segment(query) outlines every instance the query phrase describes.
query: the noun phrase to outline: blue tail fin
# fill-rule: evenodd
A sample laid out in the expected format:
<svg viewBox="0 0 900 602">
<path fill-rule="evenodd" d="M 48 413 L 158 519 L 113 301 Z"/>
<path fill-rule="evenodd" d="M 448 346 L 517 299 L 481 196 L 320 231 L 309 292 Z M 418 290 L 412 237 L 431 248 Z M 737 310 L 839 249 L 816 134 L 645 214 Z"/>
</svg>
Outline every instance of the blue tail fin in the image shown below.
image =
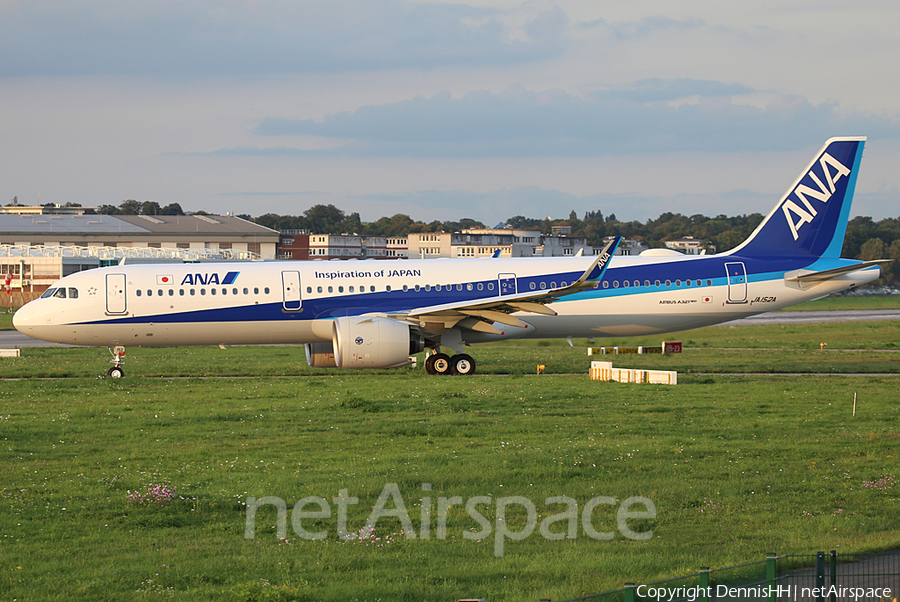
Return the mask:
<svg viewBox="0 0 900 602">
<path fill-rule="evenodd" d="M 785 256 L 840 257 L 861 158 L 865 141 L 864 137 L 831 138 L 817 154 L 812 162 L 748 239 L 728 254 L 746 256 Z"/>
</svg>

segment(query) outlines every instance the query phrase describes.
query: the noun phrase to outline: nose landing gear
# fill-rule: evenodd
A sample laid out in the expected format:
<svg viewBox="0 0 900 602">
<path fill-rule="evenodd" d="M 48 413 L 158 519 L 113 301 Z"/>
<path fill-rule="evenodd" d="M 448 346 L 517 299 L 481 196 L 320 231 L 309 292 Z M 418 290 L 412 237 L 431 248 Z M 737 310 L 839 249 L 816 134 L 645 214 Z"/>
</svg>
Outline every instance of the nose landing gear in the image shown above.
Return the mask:
<svg viewBox="0 0 900 602">
<path fill-rule="evenodd" d="M 125 361 L 125 346 L 116 346 L 109 350 L 113 357 L 114 358 L 109 361 L 114 364 L 107 372 L 108 377 L 113 378 L 122 378 L 125 374 L 122 366 Z"/>
</svg>

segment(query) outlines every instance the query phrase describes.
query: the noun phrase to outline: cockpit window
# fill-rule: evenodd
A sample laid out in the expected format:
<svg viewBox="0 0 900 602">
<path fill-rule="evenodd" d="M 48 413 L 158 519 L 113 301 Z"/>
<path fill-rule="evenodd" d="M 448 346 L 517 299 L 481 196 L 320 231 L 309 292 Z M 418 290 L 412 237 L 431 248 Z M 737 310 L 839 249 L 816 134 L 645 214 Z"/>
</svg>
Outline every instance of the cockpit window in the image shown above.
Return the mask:
<svg viewBox="0 0 900 602">
<path fill-rule="evenodd" d="M 64 299 L 66 298 L 77 299 L 78 297 L 78 289 L 73 287 L 66 288 L 64 287 L 54 287 L 46 290 L 39 298 L 48 298 L 52 297 Z"/>
</svg>

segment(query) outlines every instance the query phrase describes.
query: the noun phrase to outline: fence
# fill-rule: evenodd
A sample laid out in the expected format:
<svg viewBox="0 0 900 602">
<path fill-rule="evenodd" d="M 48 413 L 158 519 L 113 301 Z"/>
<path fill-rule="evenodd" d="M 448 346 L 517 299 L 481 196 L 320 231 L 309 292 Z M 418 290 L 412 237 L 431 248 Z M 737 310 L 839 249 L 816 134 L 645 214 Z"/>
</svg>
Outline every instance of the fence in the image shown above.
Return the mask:
<svg viewBox="0 0 900 602">
<path fill-rule="evenodd" d="M 900 594 L 900 551 L 877 554 L 842 554 L 833 551 L 807 555 L 768 555 L 765 560 L 719 569 L 702 568 L 698 573 L 642 585 L 628 584 L 622 589 L 584 596 L 563 601 L 568 602 L 591 600 L 606 602 L 712 602 L 716 600 L 772 602 L 784 601 L 797 602 L 836 602 L 846 600 L 895 602 Z"/>
</svg>

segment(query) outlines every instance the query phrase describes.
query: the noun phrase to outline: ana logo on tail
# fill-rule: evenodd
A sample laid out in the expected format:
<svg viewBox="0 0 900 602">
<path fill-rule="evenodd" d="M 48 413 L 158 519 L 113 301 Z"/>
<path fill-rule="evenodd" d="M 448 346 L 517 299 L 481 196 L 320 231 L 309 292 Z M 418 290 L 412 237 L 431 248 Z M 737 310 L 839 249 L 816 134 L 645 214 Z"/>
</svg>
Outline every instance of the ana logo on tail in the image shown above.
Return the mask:
<svg viewBox="0 0 900 602">
<path fill-rule="evenodd" d="M 781 207 L 794 240 L 798 240 L 798 230 L 806 224 L 811 222 L 818 213 L 816 209 L 810 201 L 810 198 L 826 204 L 836 190 L 836 184 L 839 179 L 850 174 L 850 170 L 826 152 L 819 161 L 822 172 L 822 179 L 811 169 L 807 174 L 819 190 L 800 183 L 793 192 L 806 209 L 802 208 L 789 196 Z M 796 222 L 792 216 L 797 217 Z"/>
</svg>

